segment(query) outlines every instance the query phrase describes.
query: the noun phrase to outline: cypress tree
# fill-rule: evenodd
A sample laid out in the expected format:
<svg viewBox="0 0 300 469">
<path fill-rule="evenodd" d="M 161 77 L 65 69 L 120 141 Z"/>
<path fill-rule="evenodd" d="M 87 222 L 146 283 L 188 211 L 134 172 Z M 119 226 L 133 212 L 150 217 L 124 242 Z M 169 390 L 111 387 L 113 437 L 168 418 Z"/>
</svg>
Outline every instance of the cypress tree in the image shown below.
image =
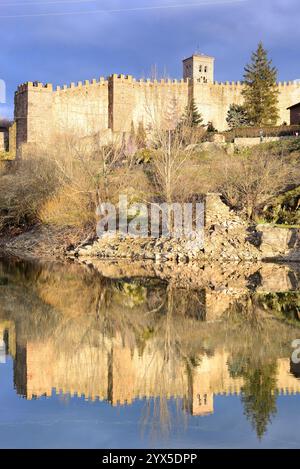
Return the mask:
<svg viewBox="0 0 300 469">
<path fill-rule="evenodd" d="M 245 101 L 244 107 L 253 125 L 261 126 L 264 125 L 276 125 L 279 117 L 278 104 L 277 70 L 272 64 L 272 60 L 269 59 L 267 52 L 264 48 L 261 41 L 258 46 L 257 51 L 252 54 L 251 63 L 245 67 L 243 96 L 244 96 Z"/>
</svg>

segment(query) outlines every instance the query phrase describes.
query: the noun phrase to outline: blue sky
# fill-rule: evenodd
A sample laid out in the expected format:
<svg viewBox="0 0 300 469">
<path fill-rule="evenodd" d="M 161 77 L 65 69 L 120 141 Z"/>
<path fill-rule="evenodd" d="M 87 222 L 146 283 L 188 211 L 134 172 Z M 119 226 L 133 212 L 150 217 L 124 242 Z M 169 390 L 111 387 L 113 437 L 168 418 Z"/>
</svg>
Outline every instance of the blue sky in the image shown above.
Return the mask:
<svg viewBox="0 0 300 469">
<path fill-rule="evenodd" d="M 196 50 L 216 57 L 215 80 L 241 80 L 244 66 L 259 40 L 263 40 L 279 70 L 279 80 L 292 80 L 300 78 L 299 51 L 300 34 L 299 19 L 299 0 L 127 0 L 0 0 L 0 37 L 1 43 L 0 66 L 0 79 L 5 80 L 7 89 L 7 104 L 0 104 L 0 115 L 11 115 L 13 106 L 13 95 L 18 83 L 35 80 L 60 84 L 117 73 L 133 74 L 137 77 L 147 77 L 151 75 L 151 69 L 155 64 L 160 75 L 166 74 L 174 78 L 180 78 L 182 73 L 181 62 L 182 58 L 190 55 Z"/>
</svg>

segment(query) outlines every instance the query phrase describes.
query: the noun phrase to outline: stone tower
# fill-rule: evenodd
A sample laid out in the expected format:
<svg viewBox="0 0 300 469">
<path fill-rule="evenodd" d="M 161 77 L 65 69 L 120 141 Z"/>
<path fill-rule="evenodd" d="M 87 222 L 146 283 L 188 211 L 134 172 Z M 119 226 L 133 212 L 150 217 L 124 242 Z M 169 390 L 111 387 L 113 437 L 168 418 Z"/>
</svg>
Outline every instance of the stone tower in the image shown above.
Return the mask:
<svg viewBox="0 0 300 469">
<path fill-rule="evenodd" d="M 200 83 L 214 83 L 214 58 L 201 54 L 194 54 L 194 55 L 184 60 L 183 61 L 183 79 L 191 79 L 195 82 Z"/>
</svg>

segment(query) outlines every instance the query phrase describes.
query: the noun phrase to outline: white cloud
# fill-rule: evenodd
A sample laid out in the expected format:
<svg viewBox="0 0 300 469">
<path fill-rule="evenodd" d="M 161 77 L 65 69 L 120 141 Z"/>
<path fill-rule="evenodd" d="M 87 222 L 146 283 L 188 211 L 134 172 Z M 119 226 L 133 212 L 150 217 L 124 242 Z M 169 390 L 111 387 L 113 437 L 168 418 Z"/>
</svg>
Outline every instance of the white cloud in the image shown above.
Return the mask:
<svg viewBox="0 0 300 469">
<path fill-rule="evenodd" d="M 14 114 L 13 106 L 11 105 L 6 105 L 0 104 L 0 119 L 3 118 L 12 119 Z"/>
</svg>

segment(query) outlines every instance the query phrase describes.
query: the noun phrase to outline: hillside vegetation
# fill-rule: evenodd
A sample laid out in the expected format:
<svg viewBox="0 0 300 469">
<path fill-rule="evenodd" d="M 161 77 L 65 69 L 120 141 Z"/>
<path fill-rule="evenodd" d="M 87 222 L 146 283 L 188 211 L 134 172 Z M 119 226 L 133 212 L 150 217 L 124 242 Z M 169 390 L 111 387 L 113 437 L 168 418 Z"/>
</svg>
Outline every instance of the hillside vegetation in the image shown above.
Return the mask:
<svg viewBox="0 0 300 469">
<path fill-rule="evenodd" d="M 0 228 L 2 232 L 18 229 L 22 230 L 39 223 L 61 227 L 79 227 L 89 232 L 96 229 L 96 208 L 103 202 L 117 203 L 120 194 L 127 195 L 129 202 L 189 202 L 208 192 L 219 191 L 230 207 L 249 220 L 288 224 L 298 224 L 300 220 L 298 207 L 300 198 L 300 139 L 295 137 L 275 143 L 266 144 L 229 154 L 225 146 L 196 144 L 191 144 L 191 135 L 183 127 L 171 132 L 157 132 L 150 141 L 138 144 L 131 136 L 128 141 L 105 146 L 87 144 L 71 136 L 59 139 L 46 147 L 27 148 L 24 158 L 0 175 Z"/>
</svg>

